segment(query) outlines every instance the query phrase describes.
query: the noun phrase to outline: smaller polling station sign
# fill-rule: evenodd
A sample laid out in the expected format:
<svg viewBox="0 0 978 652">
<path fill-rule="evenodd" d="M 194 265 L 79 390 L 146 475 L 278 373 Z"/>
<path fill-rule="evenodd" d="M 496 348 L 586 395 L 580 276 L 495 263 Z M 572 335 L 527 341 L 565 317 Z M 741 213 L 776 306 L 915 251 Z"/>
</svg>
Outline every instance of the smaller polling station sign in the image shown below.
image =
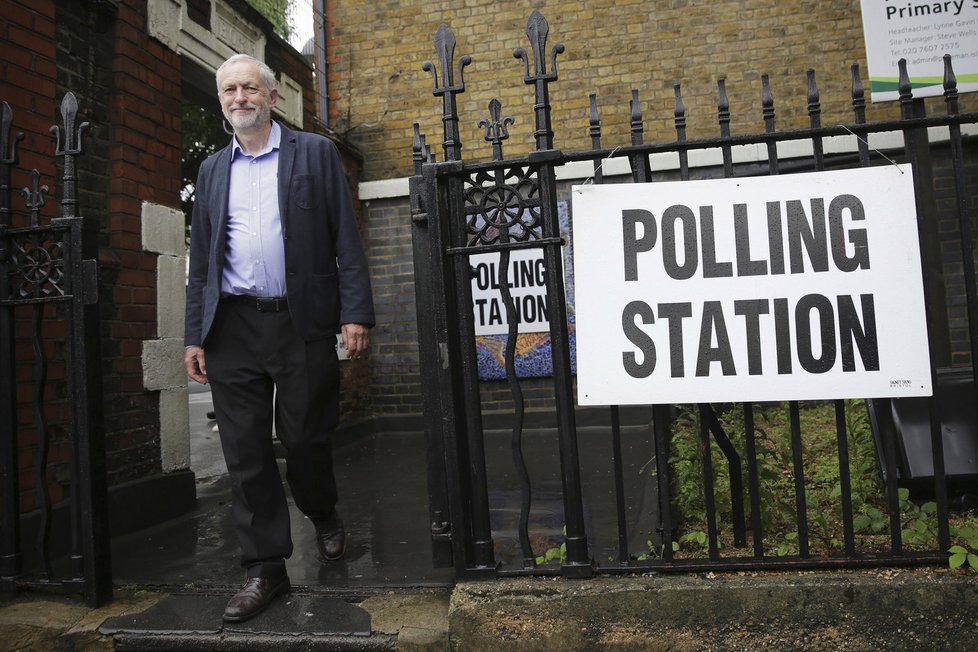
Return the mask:
<svg viewBox="0 0 978 652">
<path fill-rule="evenodd" d="M 870 85 L 870 95 L 873 102 L 899 100 L 899 59 L 905 59 L 914 97 L 938 96 L 943 94 L 944 56 L 950 54 L 959 93 L 978 91 L 978 0 L 944 0 L 933 2 L 917 0 L 860 0 Z"/>
<path fill-rule="evenodd" d="M 578 401 L 582 405 L 771 401 L 931 395 L 930 364 L 911 167 L 905 164 L 869 168 L 751 178 L 573 187 L 572 200 L 575 245 Z"/>
<path fill-rule="evenodd" d="M 549 314 L 544 257 L 542 248 L 510 250 L 507 265 L 502 266 L 502 254 L 498 252 L 472 255 L 469 260 L 473 271 L 472 285 L 473 307 L 476 335 L 503 335 L 509 333 L 509 319 L 502 291 L 504 285 L 508 290 L 513 301 L 514 318 L 518 325 L 517 333 L 549 332 Z"/>
</svg>

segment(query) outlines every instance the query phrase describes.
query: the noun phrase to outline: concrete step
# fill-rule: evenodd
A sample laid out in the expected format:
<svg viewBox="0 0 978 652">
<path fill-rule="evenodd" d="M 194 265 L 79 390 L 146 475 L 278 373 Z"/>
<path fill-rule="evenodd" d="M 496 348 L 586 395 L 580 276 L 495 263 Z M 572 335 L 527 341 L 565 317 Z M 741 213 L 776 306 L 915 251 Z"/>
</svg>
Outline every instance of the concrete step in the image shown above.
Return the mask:
<svg viewBox="0 0 978 652">
<path fill-rule="evenodd" d="M 448 650 L 448 591 L 375 595 L 356 604 L 324 593 L 304 592 L 300 589 L 277 599 L 261 614 L 242 624 L 226 624 L 221 618 L 228 596 L 197 593 L 178 594 L 117 590 L 114 602 L 93 611 L 68 598 L 26 598 L 22 596 L 0 603 L 0 645 L 1 649 L 62 650 L 234 650 L 287 652 L 293 650 L 311 651 L 322 650 Z"/>
<path fill-rule="evenodd" d="M 849 571 L 756 572 L 594 577 L 582 581 L 538 577 L 459 583 L 452 595 L 449 619 L 451 648 L 468 652 L 508 650 L 630 650 L 682 652 L 785 651 L 834 652 L 838 650 L 879 651 L 929 650 L 951 652 L 978 651 L 978 582 L 973 574 L 942 569 L 878 569 Z"/>
</svg>

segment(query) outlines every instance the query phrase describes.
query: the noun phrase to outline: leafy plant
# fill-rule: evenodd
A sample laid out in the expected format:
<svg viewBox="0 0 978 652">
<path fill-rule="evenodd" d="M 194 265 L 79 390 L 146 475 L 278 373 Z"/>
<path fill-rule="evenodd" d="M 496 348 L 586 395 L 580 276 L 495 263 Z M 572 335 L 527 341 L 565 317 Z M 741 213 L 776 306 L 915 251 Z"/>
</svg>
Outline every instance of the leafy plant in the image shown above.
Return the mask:
<svg viewBox="0 0 978 652">
<path fill-rule="evenodd" d="M 810 552 L 829 556 L 843 547 L 842 481 L 835 403 L 800 403 L 794 413 L 788 404 L 754 407 L 754 440 L 762 532 L 770 554 L 795 556 L 799 551 L 795 466 L 791 426 L 791 419 L 796 415 L 800 422 L 805 497 Z M 884 550 L 889 544 L 890 513 L 865 402 L 854 400 L 844 402 L 845 437 L 848 450 L 848 477 L 854 529 L 868 549 Z M 705 479 L 700 426 L 701 414 L 697 406 L 684 406 L 673 421 L 670 455 L 671 477 L 680 556 L 701 556 L 707 551 Z M 933 549 L 938 537 L 936 502 L 913 500 L 908 489 L 899 488 L 897 509 L 903 545 L 916 550 Z M 960 511 L 952 514 L 949 566 L 978 571 L 978 514 Z M 712 435 L 710 449 L 719 542 L 721 546 L 732 544 L 732 513 L 728 465 Z M 742 457 L 746 516 L 751 519 L 747 467 L 747 438 L 741 406 L 714 406 L 716 417 L 735 450 Z"/>
<path fill-rule="evenodd" d="M 949 567 L 953 569 L 961 567 L 966 562 L 972 570 L 978 571 L 978 555 L 962 546 L 954 545 L 948 551 L 950 554 L 949 563 Z"/>
<path fill-rule="evenodd" d="M 854 528 L 856 532 L 870 532 L 877 533 L 882 532 L 886 525 L 886 516 L 881 510 L 875 507 L 867 507 L 865 512 L 855 515 L 853 521 Z"/>
<path fill-rule="evenodd" d="M 795 530 L 784 535 L 782 543 L 778 545 L 775 551 L 778 556 L 786 556 L 798 554 L 799 550 L 798 545 L 798 533 Z"/>
<path fill-rule="evenodd" d="M 648 552 L 640 554 L 635 558 L 639 561 L 644 561 L 650 559 L 662 559 L 664 555 L 665 543 L 659 546 L 655 546 L 651 540 L 647 540 L 646 544 L 648 549 Z M 674 540 L 671 545 L 673 553 L 680 551 L 680 544 Z"/>
<path fill-rule="evenodd" d="M 910 545 L 927 545 L 937 537 L 936 503 L 928 502 L 918 505 L 909 499 L 909 490 L 905 488 L 899 488 L 899 498 L 903 527 L 901 531 L 902 541 Z"/>
<path fill-rule="evenodd" d="M 952 569 L 961 568 L 966 564 L 973 571 L 978 572 L 978 537 L 978 530 L 968 527 L 952 528 L 952 534 L 957 537 L 963 540 L 964 545 L 954 545 L 949 548 L 949 567 Z"/>
<path fill-rule="evenodd" d="M 566 540 L 558 546 L 551 547 L 545 550 L 544 554 L 536 557 L 535 560 L 537 565 L 542 565 L 556 560 L 563 564 L 567 561 L 567 553 Z M 563 530 L 564 537 L 566 538 L 566 526 Z"/>
<path fill-rule="evenodd" d="M 678 545 L 681 546 L 682 543 L 691 543 L 703 550 L 708 550 L 709 546 L 708 536 L 706 532 L 696 530 L 682 535 L 679 539 Z"/>
</svg>

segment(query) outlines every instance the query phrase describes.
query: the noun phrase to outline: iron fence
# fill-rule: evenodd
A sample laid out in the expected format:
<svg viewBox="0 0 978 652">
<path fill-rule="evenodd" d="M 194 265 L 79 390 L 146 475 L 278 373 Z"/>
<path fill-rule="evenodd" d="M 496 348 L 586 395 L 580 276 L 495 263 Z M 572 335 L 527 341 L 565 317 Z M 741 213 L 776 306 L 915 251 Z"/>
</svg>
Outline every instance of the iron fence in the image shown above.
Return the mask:
<svg viewBox="0 0 978 652">
<path fill-rule="evenodd" d="M 2 536 L 0 540 L 0 590 L 11 591 L 27 587 L 81 594 L 91 606 L 109 601 L 112 595 L 108 529 L 108 508 L 104 454 L 98 305 L 97 228 L 78 214 L 75 161 L 82 152 L 82 137 L 89 124 L 79 123 L 76 97 L 68 92 L 61 103 L 62 125 L 50 128 L 57 138 L 54 153 L 62 167 L 61 217 L 45 220 L 40 216 L 48 189 L 37 169 L 29 171 L 31 185 L 21 191 L 26 211 L 15 207 L 11 197 L 11 173 L 18 161 L 17 143 L 24 135 L 13 131 L 14 115 L 6 101 L 1 103 L 2 125 L 0 136 L 0 342 L 0 491 L 2 498 Z M 36 496 L 34 546 L 24 545 L 21 523 L 26 493 Z M 64 501 L 69 507 L 68 528 L 55 528 L 54 504 Z M 59 377 L 52 375 L 57 353 Z"/>
<path fill-rule="evenodd" d="M 922 402 L 932 473 L 927 504 L 908 496 L 899 460 L 903 408 L 888 399 L 847 405 L 842 399 L 815 406 L 794 401 L 776 409 L 764 404 L 676 406 L 654 405 L 639 410 L 614 407 L 582 428 L 574 397 L 573 329 L 569 326 L 561 259 L 566 240 L 560 229 L 558 167 L 571 163 L 590 162 L 593 182 L 655 183 L 649 157 L 659 154 L 675 155 L 679 180 L 691 180 L 690 154 L 719 151 L 718 177 L 892 164 L 895 159 L 913 164 L 920 239 L 931 238 L 935 215 L 932 159 L 938 146 L 929 140 L 928 128 L 940 127 L 948 136 L 939 154 L 951 167 L 951 209 L 959 233 L 970 363 L 956 368 L 970 402 L 975 402 L 974 363 L 978 358 L 978 303 L 975 289 L 973 216 L 977 189 L 967 171 L 974 155 L 961 127 L 978 124 L 978 113 L 960 113 L 951 58 L 945 57 L 945 115 L 925 116 L 923 100 L 914 98 L 904 61 L 900 63 L 899 118 L 868 123 L 859 66 L 852 66 L 851 123 L 823 127 L 816 74 L 808 71 L 808 128 L 777 130 L 774 100 L 767 75 L 762 78 L 763 131 L 744 135 L 730 133 L 731 112 L 723 79 L 717 86 L 717 137 L 689 139 L 680 86 L 675 86 L 675 141 L 646 144 L 638 93 L 631 93 L 631 143 L 610 148 L 603 145 L 595 95 L 590 97 L 589 151 L 554 150 L 548 86 L 557 80 L 556 63 L 564 45 L 547 50 L 548 23 L 535 11 L 525 29 L 532 48 L 513 52 L 525 65 L 524 83 L 534 87 L 534 151 L 523 157 L 505 159 L 503 149 L 511 122 L 495 99 L 481 124 L 494 153 L 490 162 L 465 162 L 461 157 L 457 96 L 465 91 L 464 70 L 471 58 L 455 58 L 455 35 L 443 24 L 434 36 L 438 63 L 424 62 L 433 79 L 433 94 L 442 100 L 443 158 L 440 162 L 416 125 L 411 199 L 419 341 L 428 447 L 431 523 L 437 561 L 454 566 L 460 577 L 555 573 L 577 578 L 599 572 L 628 572 L 946 564 L 952 539 L 942 426 L 942 397 L 948 325 L 942 277 L 923 265 L 934 396 Z M 540 478 L 529 471 L 552 452 L 535 444 L 538 435 L 528 428 L 523 391 L 529 382 L 516 371 L 517 318 L 507 276 L 511 254 L 527 248 L 542 249 L 546 273 L 550 364 L 559 500 L 549 503 L 558 525 L 540 526 Z M 503 436 L 488 428 L 481 401 L 490 384 L 480 379 L 473 311 L 471 256 L 490 252 L 500 254 L 498 282 L 509 323 L 504 352 L 505 379 L 512 407 Z M 772 532 L 765 493 L 773 486 L 760 444 L 758 420 L 779 410 L 786 416 L 785 474 L 790 487 L 788 532 Z M 813 478 L 806 477 L 807 434 L 802 429 L 803 418 L 813 406 L 830 413 L 836 486 L 831 505 L 810 505 Z M 883 495 L 882 509 L 870 510 L 853 487 L 851 445 L 855 420 L 868 413 Z M 696 437 L 704 523 L 690 524 L 688 508 L 681 513 L 679 488 L 687 479 L 678 465 L 676 448 L 682 437 Z M 499 456 L 507 435 L 520 515 L 510 519 L 500 507 Z M 586 469 L 594 465 L 595 435 L 611 458 L 603 475 L 582 480 L 581 440 L 588 444 Z M 653 503 L 649 541 L 635 548 L 636 529 L 644 527 L 635 498 Z M 735 151 L 742 146 L 759 146 L 768 156 L 753 167 L 735 164 Z M 824 141 L 837 135 L 856 139 L 852 155 L 825 154 Z M 807 142 L 809 155 L 792 161 L 778 159 L 778 144 Z M 827 513 L 839 521 L 840 535 L 812 546 L 813 526 L 822 534 Z M 639 469 L 647 484 L 633 491 L 635 446 L 647 450 L 650 466 Z M 870 149 L 871 136 L 898 133 L 901 141 L 885 152 Z M 610 161 L 627 160 L 628 179 L 610 179 L 606 173 Z M 915 509 L 927 532 L 907 533 L 906 513 Z M 726 462 L 726 473 L 714 472 L 715 460 Z M 933 248 L 922 242 L 922 256 L 933 256 Z M 974 438 L 976 423 L 973 416 L 966 427 Z M 695 541 L 692 552 L 678 544 Z"/>
</svg>

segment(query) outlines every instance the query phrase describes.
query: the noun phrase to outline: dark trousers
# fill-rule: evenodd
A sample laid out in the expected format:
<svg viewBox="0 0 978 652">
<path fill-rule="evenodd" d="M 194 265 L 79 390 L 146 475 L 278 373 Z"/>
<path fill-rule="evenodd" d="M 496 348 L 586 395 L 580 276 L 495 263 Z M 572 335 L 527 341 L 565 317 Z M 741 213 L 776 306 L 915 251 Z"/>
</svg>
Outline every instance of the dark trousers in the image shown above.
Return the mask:
<svg viewBox="0 0 978 652">
<path fill-rule="evenodd" d="M 224 454 L 232 485 L 232 510 L 241 548 L 241 562 L 251 577 L 272 577 L 285 573 L 285 561 L 292 553 L 289 509 L 273 446 L 272 425 L 286 453 L 286 479 L 297 507 L 315 522 L 332 516 L 337 499 L 330 439 L 339 419 L 339 368 L 333 338 L 307 342 L 296 333 L 287 309 L 276 312 L 260 312 L 253 302 L 241 299 L 222 299 L 205 350 L 205 362 Z"/>
</svg>

